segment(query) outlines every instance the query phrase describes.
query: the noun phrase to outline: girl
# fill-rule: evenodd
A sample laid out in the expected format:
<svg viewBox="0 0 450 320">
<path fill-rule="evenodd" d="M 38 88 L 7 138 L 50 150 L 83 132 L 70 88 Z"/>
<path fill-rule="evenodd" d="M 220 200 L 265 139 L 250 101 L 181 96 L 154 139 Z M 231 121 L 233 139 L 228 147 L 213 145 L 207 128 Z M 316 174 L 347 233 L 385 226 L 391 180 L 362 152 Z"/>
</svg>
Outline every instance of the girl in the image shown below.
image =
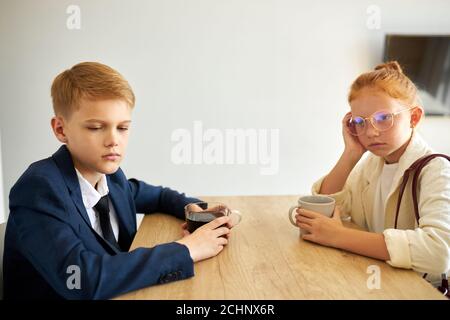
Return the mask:
<svg viewBox="0 0 450 320">
<path fill-rule="evenodd" d="M 398 63 L 394 61 L 377 66 L 373 71 L 360 75 L 352 84 L 348 98 L 351 109 L 345 116 L 342 122 L 345 148 L 338 162 L 328 175 L 321 179 L 313 185 L 313 194 L 325 194 L 333 197 L 339 207 L 332 218 L 308 210 L 298 209 L 296 217 L 297 225 L 310 233 L 301 237 L 306 240 L 346 250 L 370 257 L 383 260 L 395 267 L 412 269 L 422 273 L 428 273 L 427 279 L 435 283 L 450 269 L 450 162 L 442 158 L 435 158 L 422 170 L 419 180 L 419 225 L 416 224 L 410 182 L 405 191 L 399 213 L 398 229 L 394 229 L 395 214 L 401 180 L 404 172 L 415 160 L 433 152 L 414 130 L 422 118 L 423 110 L 420 106 L 417 88 L 403 72 Z M 362 231 L 344 227 L 340 218 L 340 212 L 351 216 L 353 222 L 367 231 Z M 359 162 L 366 151 L 371 153 Z"/>
</svg>

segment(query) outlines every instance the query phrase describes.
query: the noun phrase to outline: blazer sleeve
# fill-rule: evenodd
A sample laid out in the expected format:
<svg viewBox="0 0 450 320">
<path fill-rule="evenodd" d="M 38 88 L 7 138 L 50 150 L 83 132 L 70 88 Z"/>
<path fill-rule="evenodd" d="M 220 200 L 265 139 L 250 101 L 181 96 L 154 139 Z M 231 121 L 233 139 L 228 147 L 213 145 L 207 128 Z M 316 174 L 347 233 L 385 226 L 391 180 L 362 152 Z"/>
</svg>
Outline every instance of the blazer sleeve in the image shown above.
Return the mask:
<svg viewBox="0 0 450 320">
<path fill-rule="evenodd" d="M 186 197 L 184 193 L 180 193 L 169 188 L 150 185 L 142 181 L 135 179 L 129 179 L 128 182 L 135 204 L 138 213 L 149 213 L 160 212 L 170 214 L 184 220 L 184 208 L 187 204 L 201 201 L 196 198 Z"/>
<path fill-rule="evenodd" d="M 414 230 L 387 229 L 383 232 L 390 257 L 389 264 L 396 267 L 414 269 L 415 271 L 434 274 L 441 274 L 450 271 L 450 163 L 447 159 L 438 158 L 433 160 L 422 170 L 419 180 L 419 226 Z M 414 216 L 414 211 L 409 213 Z"/>
<path fill-rule="evenodd" d="M 46 177 L 32 176 L 13 188 L 10 195 L 10 213 L 8 227 L 15 231 L 16 245 L 22 254 L 58 294 L 67 299 L 108 299 L 120 294 L 155 284 L 188 278 L 194 275 L 193 262 L 186 246 L 174 242 L 160 245 L 150 248 L 139 248 L 130 252 L 125 252 L 112 256 L 108 254 L 99 254 L 86 248 L 81 237 L 70 223 L 69 213 L 66 209 L 64 203 L 59 196 L 60 192 Z M 80 289 L 70 289 L 68 283 L 74 267 L 79 270 L 80 280 Z M 138 193 L 138 199 L 142 195 Z"/>
</svg>

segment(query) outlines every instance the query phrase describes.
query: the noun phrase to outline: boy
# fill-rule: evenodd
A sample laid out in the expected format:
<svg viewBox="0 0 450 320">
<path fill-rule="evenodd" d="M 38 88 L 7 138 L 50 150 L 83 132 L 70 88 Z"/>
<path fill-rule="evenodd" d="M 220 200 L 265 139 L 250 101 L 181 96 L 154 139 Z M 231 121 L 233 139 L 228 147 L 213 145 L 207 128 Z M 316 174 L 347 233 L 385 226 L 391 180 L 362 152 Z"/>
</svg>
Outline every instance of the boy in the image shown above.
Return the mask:
<svg viewBox="0 0 450 320">
<path fill-rule="evenodd" d="M 230 225 L 228 217 L 221 217 L 205 225 L 178 241 L 149 248 L 141 248 L 128 252 L 136 231 L 136 213 L 166 212 L 183 220 L 185 204 L 199 201 L 167 188 L 152 186 L 135 179 L 127 180 L 119 165 L 124 157 L 135 99 L 133 92 L 127 81 L 114 69 L 99 63 L 87 62 L 76 65 L 57 76 L 52 84 L 51 93 L 55 115 L 50 122 L 56 138 L 64 144 L 49 158 L 33 163 L 18 180 L 10 191 L 10 212 L 5 238 L 4 263 L 4 299 L 108 299 L 123 293 L 158 283 L 164 283 L 193 276 L 193 262 L 217 255 L 227 243 Z M 73 277 L 76 273 L 80 276 L 78 283 Z"/>
</svg>

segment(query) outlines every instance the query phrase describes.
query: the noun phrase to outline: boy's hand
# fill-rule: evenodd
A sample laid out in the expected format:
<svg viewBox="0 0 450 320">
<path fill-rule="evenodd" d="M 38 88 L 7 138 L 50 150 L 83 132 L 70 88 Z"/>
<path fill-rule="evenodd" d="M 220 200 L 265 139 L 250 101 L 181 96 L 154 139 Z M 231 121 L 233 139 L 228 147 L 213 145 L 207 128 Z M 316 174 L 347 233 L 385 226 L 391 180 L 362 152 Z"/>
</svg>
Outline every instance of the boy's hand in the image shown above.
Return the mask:
<svg viewBox="0 0 450 320">
<path fill-rule="evenodd" d="M 190 205 L 190 211 L 194 212 L 213 211 L 222 211 L 220 210 L 224 209 L 219 206 L 217 206 L 213 207 L 206 210 L 195 204 Z M 225 226 L 230 229 L 234 227 L 238 222 L 235 218 L 233 213 L 230 219 Z M 186 236 L 190 234 L 188 230 L 187 229 L 187 223 L 185 222 L 181 225 L 183 237 L 184 236 Z M 225 236 L 228 238 L 228 235 Z"/>
<path fill-rule="evenodd" d="M 185 222 L 181 225 L 182 233 L 183 237 L 190 235 L 190 233 L 187 229 L 187 222 Z"/>
<path fill-rule="evenodd" d="M 336 207 L 332 218 L 327 217 L 322 214 L 312 211 L 299 208 L 295 217 L 296 218 L 297 226 L 310 233 L 302 235 L 302 239 L 310 241 L 327 246 L 335 247 L 336 240 L 340 235 L 342 230 L 345 229 L 341 220 L 339 207 Z"/>
<path fill-rule="evenodd" d="M 188 230 L 187 227 L 187 222 L 183 222 L 181 226 L 182 232 L 183 237 L 187 236 L 191 234 Z M 229 222 L 222 226 L 229 228 L 227 229 L 231 229 L 234 226 L 232 221 L 231 220 L 233 219 L 230 219 L 230 222 Z M 223 236 L 227 238 L 228 239 L 230 235 L 229 233 Z"/>
<path fill-rule="evenodd" d="M 230 216 L 225 216 L 216 219 L 200 227 L 191 234 L 184 228 L 185 237 L 175 242 L 185 245 L 189 250 L 191 257 L 194 262 L 200 261 L 217 255 L 224 247 L 228 242 L 228 236 L 230 232 L 229 228 L 223 225 L 230 223 Z"/>
<path fill-rule="evenodd" d="M 358 138 L 359 137 L 354 136 L 350 133 L 350 129 L 348 127 L 349 121 L 352 116 L 352 112 L 348 112 L 344 117 L 342 121 L 342 132 L 344 140 L 345 146 L 345 152 L 346 152 L 357 160 L 359 160 L 362 156 L 367 150 L 360 142 Z"/>
</svg>

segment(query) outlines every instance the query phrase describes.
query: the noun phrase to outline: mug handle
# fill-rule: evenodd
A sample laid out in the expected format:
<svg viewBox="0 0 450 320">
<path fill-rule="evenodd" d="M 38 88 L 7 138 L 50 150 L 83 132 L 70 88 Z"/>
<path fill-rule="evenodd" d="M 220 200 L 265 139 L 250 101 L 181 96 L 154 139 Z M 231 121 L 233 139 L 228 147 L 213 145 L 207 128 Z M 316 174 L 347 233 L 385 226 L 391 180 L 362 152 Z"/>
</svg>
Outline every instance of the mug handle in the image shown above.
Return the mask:
<svg viewBox="0 0 450 320">
<path fill-rule="evenodd" d="M 233 214 L 237 215 L 239 218 L 236 224 L 233 225 L 233 227 L 237 225 L 241 222 L 242 218 L 242 213 L 238 210 L 230 210 L 231 214 L 229 215 Z"/>
<path fill-rule="evenodd" d="M 299 205 L 295 205 L 297 206 L 292 206 L 289 210 L 289 217 L 290 221 L 293 225 L 297 227 L 297 225 L 295 221 L 292 216 L 292 212 L 295 211 L 293 210 L 302 207 Z"/>
</svg>

